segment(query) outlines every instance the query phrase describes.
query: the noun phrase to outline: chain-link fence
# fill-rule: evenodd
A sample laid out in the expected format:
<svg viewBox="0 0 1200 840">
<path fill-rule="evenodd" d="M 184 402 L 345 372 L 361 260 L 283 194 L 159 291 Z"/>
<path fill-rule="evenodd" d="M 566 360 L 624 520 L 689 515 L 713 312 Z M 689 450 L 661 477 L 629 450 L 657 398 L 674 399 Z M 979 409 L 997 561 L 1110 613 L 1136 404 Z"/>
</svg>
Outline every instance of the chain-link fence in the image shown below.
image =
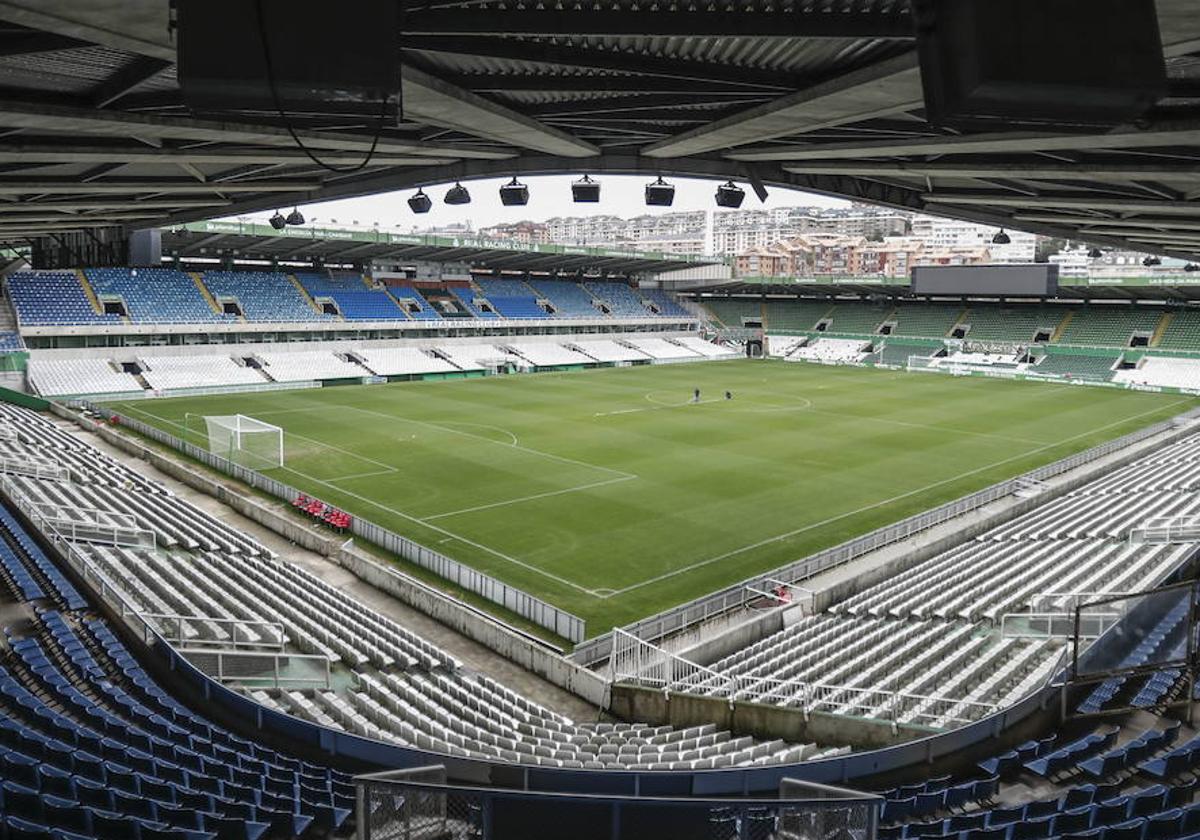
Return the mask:
<svg viewBox="0 0 1200 840">
<path fill-rule="evenodd" d="M 581 792 L 566 793 L 475 787 L 448 783 L 442 767 L 426 767 L 358 777 L 358 840 L 501 840 L 508 838 L 569 838 L 575 840 L 822 840 L 841 837 L 870 840 L 875 837 L 882 797 L 798 780 L 783 779 L 777 798 L 683 798 L 619 796 Z"/>
</svg>

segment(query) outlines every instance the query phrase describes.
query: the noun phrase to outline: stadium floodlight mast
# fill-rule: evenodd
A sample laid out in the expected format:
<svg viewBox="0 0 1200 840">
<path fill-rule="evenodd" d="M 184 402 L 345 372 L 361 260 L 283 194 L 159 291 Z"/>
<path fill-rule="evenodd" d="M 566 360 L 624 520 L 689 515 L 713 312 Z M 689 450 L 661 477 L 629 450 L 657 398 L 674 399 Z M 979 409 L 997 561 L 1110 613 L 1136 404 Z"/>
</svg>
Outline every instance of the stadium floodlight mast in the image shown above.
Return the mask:
<svg viewBox="0 0 1200 840">
<path fill-rule="evenodd" d="M 417 193 L 410 197 L 407 202 L 411 210 L 414 214 L 422 214 L 427 213 L 431 210 L 432 202 L 428 195 L 424 193 L 422 189 L 418 189 Z"/>
<path fill-rule="evenodd" d="M 571 186 L 573 202 L 577 203 L 598 203 L 600 200 L 600 183 L 594 180 L 589 175 L 585 174 L 578 180 L 573 182 Z"/>
</svg>

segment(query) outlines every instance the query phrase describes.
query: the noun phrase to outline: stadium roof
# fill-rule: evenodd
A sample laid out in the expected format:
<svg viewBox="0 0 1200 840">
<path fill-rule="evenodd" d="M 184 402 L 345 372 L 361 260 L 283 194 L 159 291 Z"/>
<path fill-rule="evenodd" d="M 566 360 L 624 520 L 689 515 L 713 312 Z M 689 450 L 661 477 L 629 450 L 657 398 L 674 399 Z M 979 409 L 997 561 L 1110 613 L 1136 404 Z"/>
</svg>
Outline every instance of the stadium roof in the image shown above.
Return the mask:
<svg viewBox="0 0 1200 840">
<path fill-rule="evenodd" d="M 540 272 L 565 272 L 584 271 L 623 275 L 665 272 L 723 262 L 720 258 L 692 257 L 654 252 L 641 252 L 609 246 L 597 247 L 529 244 L 469 236 L 446 236 L 308 226 L 276 230 L 268 225 L 236 221 L 211 221 L 188 223 L 163 232 L 163 253 L 187 259 L 228 255 L 252 259 L 340 262 L 369 262 L 375 260 L 466 262 L 473 267 Z"/>
<path fill-rule="evenodd" d="M 788 278 L 776 277 L 750 277 L 690 284 L 684 283 L 674 287 L 679 291 L 719 295 L 756 295 L 779 296 L 844 295 L 906 297 L 912 295 L 909 280 L 896 278 L 829 276 Z M 1088 279 L 1062 276 L 1058 282 L 1058 297 L 1064 299 L 1144 300 L 1151 301 L 1200 301 L 1200 273 L 1165 272 L 1157 275 L 1118 276 L 1114 274 Z"/>
<path fill-rule="evenodd" d="M 1170 94 L 1140 125 L 1093 133 L 1039 132 L 956 135 L 926 122 L 908 0 L 730 0 L 719 4 L 506 4 L 492 0 L 448 0 L 407 7 L 404 30 L 404 122 L 383 131 L 372 164 L 357 174 L 335 174 L 313 166 L 277 118 L 234 122 L 188 111 L 176 82 L 168 0 L 0 0 L 0 242 L 114 224 L 136 229 L 486 175 L 591 172 L 687 174 L 792 186 L 817 192 L 1190 258 L 1200 253 L 1200 113 L 1200 19 L 1194 0 L 1156 0 L 1171 80 Z M 376 127 L 328 118 L 301 123 L 297 133 L 333 165 L 361 162 Z"/>
</svg>

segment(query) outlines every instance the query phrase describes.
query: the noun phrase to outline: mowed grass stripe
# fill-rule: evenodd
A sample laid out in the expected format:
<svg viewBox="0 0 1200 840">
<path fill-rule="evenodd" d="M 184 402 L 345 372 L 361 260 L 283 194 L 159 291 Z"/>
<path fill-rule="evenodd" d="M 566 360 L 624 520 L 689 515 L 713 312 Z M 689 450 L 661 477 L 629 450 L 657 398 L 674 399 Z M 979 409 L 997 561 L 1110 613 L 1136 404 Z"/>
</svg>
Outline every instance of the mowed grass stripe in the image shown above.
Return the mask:
<svg viewBox="0 0 1200 840">
<path fill-rule="evenodd" d="M 641 617 L 1177 413 L 1195 402 L 1172 396 L 1118 390 L 758 361 L 738 361 L 223 396 L 141 402 L 167 425 L 189 413 L 244 413 L 285 427 L 289 468 L 311 478 L 286 475 L 288 481 L 588 618 L 591 633 Z M 353 457 L 308 444 L 293 451 L 294 436 L 330 443 Z M 698 386 L 704 402 L 685 405 Z"/>
</svg>

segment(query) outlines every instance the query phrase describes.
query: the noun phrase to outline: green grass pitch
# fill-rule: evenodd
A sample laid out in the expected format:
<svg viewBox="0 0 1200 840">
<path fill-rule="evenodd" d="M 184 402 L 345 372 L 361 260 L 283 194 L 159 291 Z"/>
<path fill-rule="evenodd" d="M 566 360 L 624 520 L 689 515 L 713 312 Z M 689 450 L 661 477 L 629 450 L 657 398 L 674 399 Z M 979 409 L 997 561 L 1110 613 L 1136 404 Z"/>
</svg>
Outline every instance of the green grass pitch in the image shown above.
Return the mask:
<svg viewBox="0 0 1200 840">
<path fill-rule="evenodd" d="M 591 635 L 650 614 L 1188 409 L 1194 399 L 1120 390 L 766 361 L 735 361 L 129 402 L 118 409 L 180 435 L 187 414 L 244 414 L 284 427 L 286 465 L 275 476 L 585 617 Z M 193 418 L 189 439 L 205 443 Z M 702 390 L 702 402 L 689 405 L 694 387 Z"/>
</svg>

